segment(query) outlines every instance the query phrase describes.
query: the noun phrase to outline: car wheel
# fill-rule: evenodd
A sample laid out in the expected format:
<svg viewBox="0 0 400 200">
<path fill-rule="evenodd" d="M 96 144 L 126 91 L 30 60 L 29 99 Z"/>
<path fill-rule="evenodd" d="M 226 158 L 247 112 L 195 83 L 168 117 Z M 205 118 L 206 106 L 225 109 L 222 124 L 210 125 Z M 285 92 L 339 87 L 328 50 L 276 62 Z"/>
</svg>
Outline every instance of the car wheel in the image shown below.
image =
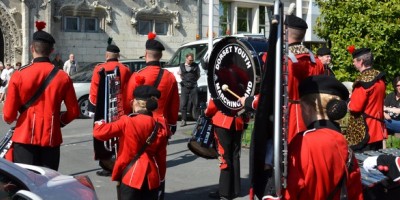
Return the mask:
<svg viewBox="0 0 400 200">
<path fill-rule="evenodd" d="M 80 114 L 80 118 L 90 118 L 89 115 L 89 110 L 88 112 L 89 101 L 87 95 L 86 97 L 81 98 L 78 102 Z"/>
</svg>

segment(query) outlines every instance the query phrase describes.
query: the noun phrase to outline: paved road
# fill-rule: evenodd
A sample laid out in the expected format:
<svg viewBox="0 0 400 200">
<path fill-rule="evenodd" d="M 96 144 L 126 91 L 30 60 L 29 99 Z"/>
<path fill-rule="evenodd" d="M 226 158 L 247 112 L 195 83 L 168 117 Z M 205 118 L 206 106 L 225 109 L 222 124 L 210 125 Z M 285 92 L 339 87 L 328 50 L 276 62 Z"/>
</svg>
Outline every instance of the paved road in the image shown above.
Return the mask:
<svg viewBox="0 0 400 200">
<path fill-rule="evenodd" d="M 219 171 L 217 160 L 207 160 L 196 156 L 189 151 L 187 147 L 187 142 L 192 130 L 194 126 L 194 122 L 189 122 L 187 127 L 178 128 L 177 132 L 170 141 L 168 148 L 167 157 L 166 196 L 165 200 L 203 200 L 208 199 L 208 193 L 217 189 L 218 185 Z M 80 119 L 74 121 L 63 129 L 63 134 L 64 142 L 61 149 L 61 161 L 59 171 L 64 174 L 75 175 L 88 175 L 91 179 L 95 187 L 100 200 L 111 200 L 116 199 L 115 182 L 111 182 L 110 177 L 99 177 L 94 173 L 100 169 L 96 162 L 93 159 L 93 154 L 91 130 L 91 119 Z M 249 153 L 248 149 L 243 149 L 242 152 L 241 164 L 242 194 L 238 199 L 242 200 L 249 199 L 247 194 L 249 186 L 248 176 L 249 168 Z M 11 127 L 0 120 L 0 137 L 3 137 L 4 133 Z"/>
</svg>

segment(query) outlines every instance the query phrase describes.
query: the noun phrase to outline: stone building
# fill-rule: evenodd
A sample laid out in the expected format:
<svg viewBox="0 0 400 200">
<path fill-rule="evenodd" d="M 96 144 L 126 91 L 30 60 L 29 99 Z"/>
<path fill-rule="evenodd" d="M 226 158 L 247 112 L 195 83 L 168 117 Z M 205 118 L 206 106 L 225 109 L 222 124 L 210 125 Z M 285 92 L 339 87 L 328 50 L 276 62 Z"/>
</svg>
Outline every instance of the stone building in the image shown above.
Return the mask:
<svg viewBox="0 0 400 200">
<path fill-rule="evenodd" d="M 37 20 L 44 21 L 48 24 L 44 30 L 52 34 L 56 40 L 55 52 L 62 54 L 63 61 L 67 59 L 70 53 L 74 53 L 79 64 L 104 60 L 104 52 L 109 38 L 113 38 L 113 43 L 119 46 L 121 50 L 121 58 L 137 58 L 144 55 L 144 48 L 148 32 L 153 31 L 157 33 L 157 39 L 165 44 L 166 50 L 163 57 L 167 60 L 181 44 L 208 37 L 208 24 L 209 0 L 114 0 L 110 1 L 104 0 L 0 0 L 0 61 L 14 63 L 20 61 L 26 65 L 31 59 L 29 48 L 33 33 L 37 30 L 34 25 Z M 215 37 L 230 34 L 248 33 L 268 35 L 270 20 L 273 8 L 273 0 L 213 0 L 213 32 Z M 302 13 L 307 13 L 309 0 L 295 1 L 302 3 L 299 16 L 307 17 Z M 285 0 L 286 7 L 293 1 Z"/>
</svg>

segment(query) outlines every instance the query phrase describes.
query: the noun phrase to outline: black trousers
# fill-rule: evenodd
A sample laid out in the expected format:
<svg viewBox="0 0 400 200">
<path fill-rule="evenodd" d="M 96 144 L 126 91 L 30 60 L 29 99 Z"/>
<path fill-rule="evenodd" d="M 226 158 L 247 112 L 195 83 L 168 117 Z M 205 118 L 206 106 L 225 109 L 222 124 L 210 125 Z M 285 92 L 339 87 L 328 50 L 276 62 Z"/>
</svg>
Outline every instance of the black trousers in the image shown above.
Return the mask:
<svg viewBox="0 0 400 200">
<path fill-rule="evenodd" d="M 221 169 L 220 173 L 219 184 L 219 195 L 229 198 L 234 198 L 240 195 L 241 188 L 240 179 L 240 155 L 241 147 L 242 131 L 236 131 L 234 127 L 234 122 L 230 130 L 215 126 L 215 131 L 217 135 L 219 143 L 218 145 L 221 145 L 224 150 L 224 154 L 222 155 L 227 165 L 226 169 Z"/>
<path fill-rule="evenodd" d="M 148 186 L 147 177 L 145 177 L 145 180 L 143 184 L 141 189 L 136 189 L 122 183 L 121 184 L 119 189 L 120 199 L 121 200 L 157 200 L 158 198 L 158 194 L 159 188 L 153 189 L 154 190 L 149 190 Z"/>
<path fill-rule="evenodd" d="M 37 145 L 33 145 L 17 143 L 13 143 L 13 149 L 14 147 L 13 156 L 13 161 L 16 163 L 21 163 L 33 165 L 46 167 L 54 170 L 58 170 L 59 166 L 60 158 L 60 147 L 42 147 Z"/>
<path fill-rule="evenodd" d="M 187 111 L 189 103 L 189 101 L 193 104 L 190 104 L 196 107 L 198 106 L 198 96 L 197 87 L 192 88 L 188 88 L 183 86 L 181 88 L 180 107 L 182 118 L 182 120 L 187 120 Z"/>
</svg>

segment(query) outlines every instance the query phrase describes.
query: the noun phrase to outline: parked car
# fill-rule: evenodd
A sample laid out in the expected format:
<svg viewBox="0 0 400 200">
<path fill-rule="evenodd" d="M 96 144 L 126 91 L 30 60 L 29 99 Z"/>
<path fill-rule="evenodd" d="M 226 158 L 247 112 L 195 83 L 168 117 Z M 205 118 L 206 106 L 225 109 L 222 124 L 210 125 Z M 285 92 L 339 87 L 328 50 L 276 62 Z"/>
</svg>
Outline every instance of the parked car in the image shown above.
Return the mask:
<svg viewBox="0 0 400 200">
<path fill-rule="evenodd" d="M 72 79 L 75 91 L 77 97 L 80 110 L 80 118 L 89 118 L 89 114 L 88 109 L 89 102 L 88 98 L 89 98 L 90 85 L 94 68 L 97 64 L 101 63 L 103 62 L 94 62 L 81 68 L 77 73 L 72 75 L 71 78 Z M 129 68 L 131 72 L 134 72 L 144 68 L 146 63 L 144 59 L 124 59 L 119 61 L 124 64 Z M 161 61 L 162 66 L 165 62 L 166 61 Z"/>
<path fill-rule="evenodd" d="M 204 105 L 207 101 L 207 92 L 208 88 L 207 77 L 207 67 L 204 62 L 208 60 L 208 40 L 206 39 L 187 43 L 182 45 L 173 55 L 169 61 L 163 67 L 173 73 L 178 83 L 182 81 L 181 78 L 178 74 L 180 64 L 184 63 L 186 58 L 187 53 L 194 53 L 194 61 L 199 65 L 200 69 L 200 77 L 198 81 L 198 105 L 188 105 L 188 114 L 195 120 L 199 117 L 200 113 L 200 105 Z M 234 36 L 245 45 L 252 55 L 254 62 L 256 66 L 257 81 L 261 81 L 261 68 L 263 64 L 261 57 L 263 52 L 267 52 L 268 48 L 268 44 L 267 40 L 265 36 L 260 34 L 240 34 Z M 222 39 L 223 38 L 217 38 L 213 40 L 213 46 Z M 180 84 L 178 85 L 180 95 L 181 88 Z"/>
<path fill-rule="evenodd" d="M 95 189 L 89 177 L 87 176 L 75 176 L 63 175 L 58 172 L 48 168 L 10 162 L 0 157 L 0 193 L 1 199 L 17 199 L 58 200 L 69 200 L 73 199 L 80 200 L 97 200 L 98 198 L 96 194 Z"/>
</svg>

